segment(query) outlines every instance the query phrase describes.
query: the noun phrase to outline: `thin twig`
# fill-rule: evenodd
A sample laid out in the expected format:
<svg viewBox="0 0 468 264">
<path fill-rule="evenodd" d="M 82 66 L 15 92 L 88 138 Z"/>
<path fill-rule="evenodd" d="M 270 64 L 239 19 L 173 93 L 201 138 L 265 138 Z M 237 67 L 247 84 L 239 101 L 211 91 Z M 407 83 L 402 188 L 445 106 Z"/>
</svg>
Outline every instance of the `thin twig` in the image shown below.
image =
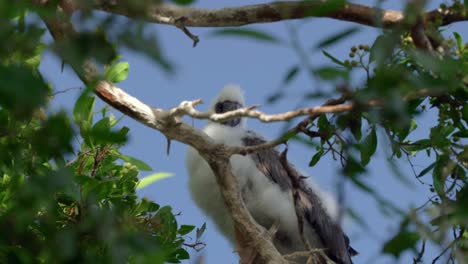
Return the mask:
<svg viewBox="0 0 468 264">
<path fill-rule="evenodd" d="M 418 254 L 414 259 L 413 257 L 413 264 L 421 263 L 422 262 L 422 258 L 424 254 L 425 251 L 426 241 L 424 238 L 422 241 L 421 249 Z"/>
<path fill-rule="evenodd" d="M 181 17 L 177 19 L 175 19 L 174 24 L 177 28 L 181 29 L 184 33 L 186 35 L 193 41 L 193 48 L 194 46 L 195 48 L 199 41 L 199 37 L 198 36 L 193 34 L 185 27 L 184 22 L 186 19 L 185 17 Z"/>
</svg>

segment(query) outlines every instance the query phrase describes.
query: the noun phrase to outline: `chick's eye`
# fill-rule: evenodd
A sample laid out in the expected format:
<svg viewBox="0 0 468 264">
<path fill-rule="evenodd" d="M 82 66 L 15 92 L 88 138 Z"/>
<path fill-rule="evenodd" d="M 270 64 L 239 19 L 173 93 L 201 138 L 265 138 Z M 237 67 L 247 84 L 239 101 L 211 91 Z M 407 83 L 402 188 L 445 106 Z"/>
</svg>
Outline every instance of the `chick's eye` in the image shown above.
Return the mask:
<svg viewBox="0 0 468 264">
<path fill-rule="evenodd" d="M 223 104 L 221 103 L 217 103 L 215 107 L 215 112 L 218 113 L 222 113 L 223 111 Z"/>
</svg>

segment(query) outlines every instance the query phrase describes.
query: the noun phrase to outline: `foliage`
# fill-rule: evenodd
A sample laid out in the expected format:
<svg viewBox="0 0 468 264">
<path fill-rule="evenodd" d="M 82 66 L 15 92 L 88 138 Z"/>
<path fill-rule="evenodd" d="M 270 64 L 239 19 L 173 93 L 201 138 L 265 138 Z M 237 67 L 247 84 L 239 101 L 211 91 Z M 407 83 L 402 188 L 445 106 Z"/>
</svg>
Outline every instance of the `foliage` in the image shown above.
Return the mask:
<svg viewBox="0 0 468 264">
<path fill-rule="evenodd" d="M 434 260 L 447 253 L 449 260 L 462 262 L 468 258 L 467 217 L 468 179 L 466 175 L 468 166 L 468 104 L 468 46 L 456 31 L 452 36 L 444 37 L 440 19 L 426 28 L 426 34 L 430 37 L 434 50 L 424 50 L 416 47 L 408 29 L 403 27 L 383 32 L 372 44 L 352 46 L 347 59 L 343 60 L 323 50 L 357 31 L 357 27 L 351 27 L 320 41 L 312 50 L 320 49 L 332 64 L 309 70 L 307 63 L 299 63 L 285 71 L 283 87 L 285 87 L 302 72 L 312 72 L 309 77 L 322 80 L 335 87 L 334 93 L 325 94 L 312 92 L 303 97 L 316 100 L 338 94 L 357 105 L 351 112 L 322 115 L 308 124 L 307 129 L 293 138 L 313 148 L 309 166 L 315 166 L 323 156 L 330 155 L 341 164 L 344 176 L 358 188 L 375 199 L 385 214 L 396 214 L 403 219 L 400 230 L 382 246 L 382 252 L 398 257 L 407 250 L 414 252 L 416 264 L 419 254 L 424 255 L 424 250 L 417 252 L 418 243 L 424 248 L 426 241 L 445 247 Z M 398 160 L 409 161 L 414 173 L 414 179 L 434 195 L 421 207 L 405 212 L 383 197 L 367 184 L 365 174 L 379 146 L 386 148 L 384 142 L 390 142 L 389 162 L 395 164 Z M 440 9 L 463 14 L 467 9 L 458 0 L 451 5 L 441 4 Z M 419 123 L 419 117 L 425 114 L 436 116 L 435 124 L 431 127 Z M 304 53 L 300 43 L 294 41 L 294 30 L 290 30 L 293 35 L 291 46 L 302 60 Z M 424 160 L 427 166 L 417 173 L 412 163 L 412 159 Z M 275 103 L 287 93 L 281 90 L 270 95 L 268 102 Z M 353 87 L 350 83 L 356 72 L 366 80 Z M 419 125 L 428 131 L 426 138 L 417 138 L 415 132 Z M 353 218 L 365 226 L 365 221 L 353 211 L 349 211 Z M 406 12 L 408 21 L 418 12 L 411 7 Z M 249 37 L 262 40 L 264 33 L 259 31 Z M 379 107 L 369 107 L 369 102 L 374 102 Z M 279 39 L 270 33 L 269 39 Z M 396 168 L 396 175 L 403 174 Z M 399 176 L 403 182 L 408 180 Z M 446 246 L 447 241 L 452 241 Z"/>
<path fill-rule="evenodd" d="M 308 125 L 304 134 L 293 138 L 314 148 L 309 165 L 314 167 L 324 155 L 330 155 L 341 164 L 343 173 L 356 187 L 374 198 L 385 213 L 396 214 L 404 219 L 400 231 L 387 241 L 381 251 L 397 257 L 407 250 L 420 254 L 417 250 L 418 244 L 425 244 L 428 240 L 437 245 L 445 245 L 447 240 L 452 242 L 440 254 L 447 254 L 450 260 L 464 260 L 468 257 L 466 232 L 468 180 L 466 176 L 468 164 L 468 121 L 467 117 L 468 85 L 468 46 L 457 32 L 445 38 L 436 23 L 426 30 L 436 39 L 434 51 L 423 50 L 416 47 L 407 28 L 397 28 L 391 31 L 385 31 L 370 45 L 351 46 L 348 59 L 342 60 L 326 51 L 321 50 L 333 66 L 324 66 L 313 70 L 312 76 L 325 81 L 336 87 L 335 92 L 357 105 L 351 112 L 322 115 Z M 367 185 L 364 175 L 379 145 L 385 148 L 385 142 L 390 142 L 389 162 L 394 163 L 398 160 L 408 160 L 414 171 L 414 179 L 421 184 L 421 188 L 426 188 L 434 194 L 423 206 L 406 212 L 396 207 L 393 202 L 383 198 L 371 187 Z M 316 48 L 322 49 L 353 33 L 356 29 L 350 28 L 319 42 Z M 419 117 L 425 114 L 436 116 L 432 127 L 419 123 Z M 350 82 L 357 71 L 366 78 L 361 84 L 351 87 Z M 427 166 L 420 171 L 415 171 L 411 159 L 425 160 Z M 300 68 L 295 67 L 285 73 L 285 80 L 289 81 L 297 77 Z M 419 125 L 428 130 L 427 137 L 417 138 L 415 131 Z M 461 12 L 467 12 L 456 0 L 453 5 L 445 8 Z M 280 100 L 284 93 L 280 91 L 271 96 L 269 102 Z M 366 222 L 352 211 L 353 217 L 361 224 Z M 309 94 L 311 99 L 321 98 L 324 94 Z M 379 107 L 369 107 L 369 102 L 374 102 Z M 397 168 L 396 174 L 401 175 Z"/>
<path fill-rule="evenodd" d="M 185 236 L 195 229 L 189 225 L 178 225 L 170 207 L 161 207 L 152 201 L 137 198 L 135 189 L 169 175 L 157 173 L 138 183 L 138 171 L 152 171 L 151 167 L 139 160 L 122 154 L 119 149 L 126 141 L 129 130 L 125 127 L 117 128 L 118 121 L 104 108 L 97 119 L 94 110 L 95 99 L 90 94 L 91 87 L 86 88 L 77 100 L 71 117 L 64 112 L 53 112 L 48 107 L 53 90 L 38 70 L 43 50 L 52 51 L 68 64 L 81 66 L 88 57 L 104 69 L 101 78 L 114 82 L 124 81 L 128 74 L 130 64 L 119 60 L 118 48 L 126 48 L 143 54 L 169 73 L 175 70 L 160 49 L 155 35 L 148 32 L 143 21 L 125 20 L 113 15 L 95 16 L 85 0 L 78 21 L 82 24 L 91 23 L 93 30 L 84 27 L 75 35 L 52 44 L 43 43 L 46 28 L 37 18 L 53 17 L 59 1 L 49 1 L 50 5 L 40 6 L 28 1 L 1 1 L 0 6 L 1 21 L 0 42 L 0 176 L 0 262 L 30 263 L 35 262 L 178 262 L 189 257 L 184 247 Z M 348 58 L 326 51 L 333 45 L 358 32 L 358 27 L 349 27 L 319 41 L 312 48 L 330 60 L 329 65 L 312 68 L 305 62 L 307 51 L 300 46 L 294 28 L 290 27 L 291 39 L 285 40 L 271 33 L 253 29 L 223 29 L 212 31 L 215 37 L 251 38 L 263 44 L 288 45 L 299 55 L 300 61 L 286 69 L 282 82 L 284 88 L 305 73 L 312 82 L 319 80 L 331 86 L 331 93 L 311 91 L 303 96 L 307 100 L 339 97 L 356 105 L 351 112 L 324 114 L 310 121 L 305 130 L 291 138 L 311 147 L 310 166 L 315 166 L 326 154 L 338 161 L 345 179 L 377 201 L 385 214 L 398 215 L 402 219 L 399 230 L 382 247 L 382 252 L 398 257 L 406 251 L 415 252 L 415 259 L 425 251 L 417 249 L 427 241 L 447 248 L 440 253 L 449 255 L 449 261 L 468 259 L 467 206 L 468 200 L 467 171 L 468 161 L 467 132 L 468 120 L 468 48 L 459 33 L 444 37 L 441 16 L 432 24 L 426 25 L 425 34 L 430 37 L 432 50 L 417 48 L 411 36 L 411 28 L 419 12 L 414 6 L 408 6 L 403 26 L 384 31 L 374 42 L 350 47 Z M 368 185 L 364 176 L 380 148 L 384 148 L 389 141 L 389 161 L 421 159 L 426 163 L 424 168 L 414 172 L 414 180 L 433 194 L 425 205 L 408 211 L 398 208 Z M 344 6 L 345 0 L 327 1 L 305 13 L 311 16 L 318 16 L 337 11 Z M 440 10 L 457 14 L 466 14 L 468 1 L 457 1 L 440 5 Z M 125 8 L 136 12 L 146 6 L 125 0 Z M 267 99 L 272 103 L 282 99 L 286 92 L 280 89 Z M 419 117 L 425 114 L 435 116 L 433 125 L 422 124 Z M 352 218 L 365 225 L 365 221 L 354 211 L 349 211 Z M 424 137 L 418 137 L 415 131 L 419 127 L 428 131 Z M 173 0 L 176 4 L 190 5 L 193 0 Z M 204 230 L 204 226 L 194 232 L 197 242 Z M 359 82 L 353 81 L 357 73 L 365 78 Z"/>
<path fill-rule="evenodd" d="M 72 117 L 62 111 L 56 112 L 49 110 L 49 101 L 53 99 L 52 88 L 44 79 L 38 69 L 44 46 L 41 42 L 45 30 L 36 24 L 24 24 L 24 10 L 13 9 L 10 5 L 11 17 L 16 10 L 21 16 L 2 24 L 0 34 L 4 40 L 0 45 L 0 230 L 0 263 L 163 263 L 168 262 L 177 263 L 190 257 L 183 242 L 195 227 L 188 225 L 179 225 L 174 214 L 169 206 L 162 206 L 145 198 L 137 198 L 136 189 L 139 183 L 138 176 L 140 170 L 151 171 L 151 167 L 138 159 L 121 154 L 119 150 L 126 141 L 129 128 L 118 126 L 118 121 L 105 108 L 95 113 L 94 105 L 95 99 L 86 88 L 76 102 Z M 128 63 L 121 62 L 107 68 L 107 77 L 116 82 L 125 79 L 128 72 Z M 91 35 L 81 35 L 73 45 L 78 45 L 83 50 L 70 57 L 77 60 L 96 51 L 85 51 L 86 47 L 79 44 L 91 41 Z M 142 187 L 166 175 L 156 173 L 142 183 Z M 199 240 L 201 234 L 199 230 L 195 235 Z M 2 2 L 2 7 L 9 5 Z"/>
</svg>

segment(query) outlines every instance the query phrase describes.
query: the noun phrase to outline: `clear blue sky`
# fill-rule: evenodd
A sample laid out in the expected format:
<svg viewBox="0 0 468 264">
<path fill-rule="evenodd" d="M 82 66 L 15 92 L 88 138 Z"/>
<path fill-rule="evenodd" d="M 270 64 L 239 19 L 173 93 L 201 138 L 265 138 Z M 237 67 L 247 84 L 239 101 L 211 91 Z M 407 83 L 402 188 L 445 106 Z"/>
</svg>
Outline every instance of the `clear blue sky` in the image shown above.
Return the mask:
<svg viewBox="0 0 468 264">
<path fill-rule="evenodd" d="M 265 104 L 265 99 L 280 87 L 282 78 L 289 67 L 300 62 L 297 55 L 288 45 L 276 45 L 237 38 L 216 38 L 209 35 L 214 29 L 200 28 L 189 28 L 202 39 L 196 48 L 192 48 L 192 43 L 178 28 L 162 25 L 150 25 L 149 30 L 156 32 L 164 54 L 178 69 L 173 77 L 166 74 L 157 65 L 140 55 L 122 49 L 123 60 L 130 62 L 130 73 L 128 79 L 118 85 L 129 93 L 150 105 L 165 108 L 175 106 L 184 100 L 202 98 L 206 103 L 199 108 L 205 111 L 211 100 L 226 83 L 238 83 L 244 90 L 248 104 L 262 104 L 261 110 L 271 114 L 289 110 L 298 104 L 303 93 L 307 91 L 325 90 L 329 88 L 319 81 L 312 83 L 304 73 L 287 87 L 287 98 L 276 105 Z M 219 263 L 237 263 L 237 257 L 224 238 L 218 234 L 211 222 L 192 202 L 187 186 L 187 173 L 185 165 L 186 146 L 176 142 L 172 144 L 170 156 L 166 156 L 166 140 L 161 134 L 125 117 L 121 124 L 130 127 L 130 141 L 121 151 L 145 161 L 157 171 L 173 172 L 175 176 L 156 183 L 144 189 L 139 193 L 163 205 L 172 205 L 174 212 L 180 212 L 179 223 L 201 226 L 206 221 L 207 230 L 202 238 L 208 246 L 200 253 L 191 252 L 192 256 L 204 254 L 208 264 Z M 400 219 L 382 215 L 372 198 L 347 184 L 345 202 L 365 219 L 371 229 L 363 229 L 351 220 L 345 220 L 344 228 L 350 237 L 352 244 L 361 254 L 354 258 L 355 263 L 407 263 L 411 261 L 408 254 L 399 260 L 379 254 L 384 241 L 397 231 Z M 398 164 L 411 184 L 405 186 L 395 177 L 386 160 L 389 152 L 385 140 L 380 143 L 377 159 L 372 161 L 369 172 L 365 176 L 366 182 L 384 196 L 404 208 L 416 207 L 426 201 L 430 194 L 427 189 L 416 182 L 406 161 Z M 254 25 L 246 27 L 266 31 L 285 40 L 289 39 L 286 24 L 300 25 L 298 33 L 303 46 L 308 50 L 322 39 L 355 24 L 322 18 L 312 19 Z M 306 172 L 324 189 L 334 193 L 340 167 L 339 163 L 329 159 L 322 159 L 313 169 L 307 166 L 313 151 L 293 142 L 290 146 L 289 158 L 297 167 Z M 60 74 L 60 62 L 48 52 L 41 65 L 41 70 L 57 91 L 83 85 L 67 67 Z M 380 31 L 360 25 L 360 31 L 340 44 L 326 49 L 338 58 L 346 59 L 351 45 L 360 44 L 371 44 Z M 271 139 L 279 135 L 284 124 L 263 124 L 250 119 L 248 125 Z M 80 91 L 74 90 L 56 96 L 53 103 L 56 108 L 64 108 L 70 111 Z M 256 1 L 199 0 L 194 5 L 201 7 L 217 7 L 261 3 Z M 318 50 L 310 53 L 309 62 L 314 68 L 330 63 Z M 460 24 L 449 26 L 449 31 L 458 31 L 464 39 L 468 39 L 468 29 Z M 398 1 L 384 1 L 384 7 L 399 9 L 402 3 Z M 429 249 L 428 257 L 436 256 L 440 250 L 433 247 Z M 204 121 L 194 120 L 194 125 L 199 128 L 204 127 Z M 424 160 L 419 160 L 416 166 L 420 171 L 425 164 Z M 430 122 L 431 118 L 423 116 L 424 121 Z M 359 3 L 373 4 L 375 2 L 361 1 Z M 419 136 L 424 136 L 424 128 Z"/>
</svg>

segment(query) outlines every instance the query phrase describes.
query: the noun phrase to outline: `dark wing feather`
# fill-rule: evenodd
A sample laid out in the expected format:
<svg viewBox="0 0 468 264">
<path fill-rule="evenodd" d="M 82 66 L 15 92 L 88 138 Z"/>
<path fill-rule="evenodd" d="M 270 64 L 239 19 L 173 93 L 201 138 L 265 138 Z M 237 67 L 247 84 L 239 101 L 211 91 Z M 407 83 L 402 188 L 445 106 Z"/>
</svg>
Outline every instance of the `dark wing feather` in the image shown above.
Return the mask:
<svg viewBox="0 0 468 264">
<path fill-rule="evenodd" d="M 351 257 L 357 252 L 349 246 L 349 240 L 340 227 L 326 212 L 321 203 L 320 199 L 306 183 L 301 175 L 288 162 L 286 169 L 281 161 L 280 154 L 274 149 L 270 149 L 260 151 L 251 155 L 258 169 L 272 181 L 280 185 L 282 189 L 289 189 L 293 188 L 293 183 L 291 177 L 298 179 L 298 184 L 294 184 L 296 188 L 296 212 L 304 217 L 309 225 L 311 225 L 320 238 L 322 243 L 326 249 L 327 256 L 334 261 L 340 264 L 352 264 Z M 244 146 L 252 146 L 265 143 L 264 139 L 253 132 L 249 131 L 243 139 Z"/>
<path fill-rule="evenodd" d="M 268 149 L 266 150 L 259 151 L 250 155 L 254 161 L 258 169 L 272 181 L 278 184 L 283 189 L 291 189 L 291 182 L 286 171 L 284 169 L 278 158 L 278 152 L 273 149 Z M 247 136 L 242 139 L 245 146 L 252 146 L 261 144 L 266 142 L 266 140 L 251 131 L 247 131 Z"/>
</svg>

